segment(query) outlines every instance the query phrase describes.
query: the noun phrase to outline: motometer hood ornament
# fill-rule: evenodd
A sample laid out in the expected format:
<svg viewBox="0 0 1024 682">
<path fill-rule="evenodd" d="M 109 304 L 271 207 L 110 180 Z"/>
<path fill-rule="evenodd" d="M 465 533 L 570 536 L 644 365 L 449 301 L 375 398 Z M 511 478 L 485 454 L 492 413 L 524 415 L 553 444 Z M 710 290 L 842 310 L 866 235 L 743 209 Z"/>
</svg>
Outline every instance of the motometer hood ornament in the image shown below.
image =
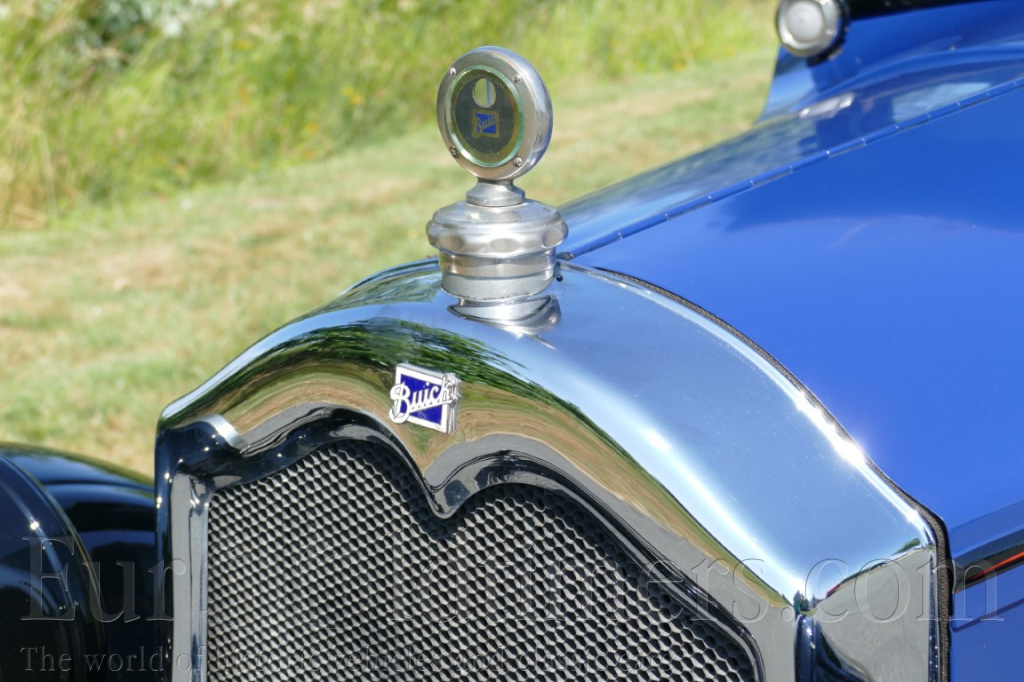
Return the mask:
<svg viewBox="0 0 1024 682">
<path fill-rule="evenodd" d="M 540 77 L 530 64 L 514 52 L 494 47 L 480 47 L 455 60 L 440 84 L 437 102 L 438 124 L 446 147 L 459 164 L 479 179 L 464 200 L 436 211 L 428 226 L 428 239 L 438 250 L 444 290 L 461 299 L 460 313 L 488 320 L 517 320 L 536 312 L 547 302 L 541 294 L 554 278 L 556 248 L 567 236 L 567 225 L 555 208 L 528 199 L 512 181 L 530 170 L 542 157 L 550 140 L 552 125 L 551 101 Z"/>
</svg>

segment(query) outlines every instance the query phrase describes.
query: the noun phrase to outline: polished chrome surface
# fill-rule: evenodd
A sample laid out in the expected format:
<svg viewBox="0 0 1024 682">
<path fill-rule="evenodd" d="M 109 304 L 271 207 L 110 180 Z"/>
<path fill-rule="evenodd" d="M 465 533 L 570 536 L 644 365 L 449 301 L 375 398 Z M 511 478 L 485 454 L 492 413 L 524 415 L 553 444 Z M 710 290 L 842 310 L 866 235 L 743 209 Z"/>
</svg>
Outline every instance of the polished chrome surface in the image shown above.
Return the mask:
<svg viewBox="0 0 1024 682">
<path fill-rule="evenodd" d="M 438 251 L 445 290 L 468 303 L 484 306 L 518 301 L 538 295 L 546 289 L 554 275 L 555 247 L 563 242 L 567 234 L 567 225 L 557 210 L 549 206 L 519 197 L 519 202 L 511 205 L 487 205 L 482 203 L 495 194 L 516 195 L 495 183 L 480 182 L 467 196 L 467 200 L 442 208 L 435 213 L 427 228 L 429 241 Z"/>
<path fill-rule="evenodd" d="M 479 47 L 459 57 L 445 73 L 439 88 L 437 100 L 438 125 L 445 146 L 461 166 L 481 179 L 493 181 L 506 181 L 520 176 L 529 171 L 542 157 L 550 140 L 553 122 L 551 100 L 543 81 L 530 63 L 521 56 L 507 49 L 496 47 Z M 471 87 L 476 79 L 487 79 L 493 81 L 491 87 L 504 90 L 510 98 L 512 121 L 501 121 L 502 125 L 514 124 L 517 133 L 507 153 L 497 162 L 489 163 L 481 159 L 479 153 L 468 145 L 459 133 L 456 118 L 456 102 L 460 86 Z M 477 105 L 488 111 L 490 103 L 482 102 L 474 96 Z"/>
<path fill-rule="evenodd" d="M 940 672 L 935 537 L 920 513 L 890 487 L 812 396 L 755 349 L 697 309 L 611 275 L 563 265 L 546 311 L 520 327 L 481 324 L 459 315 L 458 302 L 443 291 L 436 267 L 420 264 L 370 279 L 320 310 L 285 327 L 251 348 L 197 391 L 169 406 L 162 421 L 157 463 L 158 495 L 169 504 L 159 526 L 166 560 L 181 560 L 173 582 L 173 655 L 193 658 L 175 680 L 200 680 L 204 637 L 204 570 L 206 509 L 213 491 L 272 473 L 334 439 L 361 438 L 391 445 L 406 457 L 420 478 L 435 514 L 450 517 L 472 494 L 498 483 L 516 482 L 563 490 L 587 504 L 607 525 L 640 548 L 693 594 L 720 610 L 750 639 L 765 680 L 793 680 L 799 616 L 810 618 L 837 656 L 871 680 L 937 680 Z M 449 435 L 387 420 L 395 364 L 408 363 L 460 376 L 462 396 L 455 430 Z"/>
<path fill-rule="evenodd" d="M 511 182 L 531 169 L 540 159 L 549 144 L 552 122 L 551 102 L 541 79 L 532 66 L 517 54 L 500 48 L 482 47 L 461 56 L 449 69 L 439 88 L 437 106 L 439 128 L 446 147 L 462 166 L 480 179 L 467 194 L 465 200 L 437 210 L 427 226 L 429 242 L 438 250 L 444 290 L 461 299 L 467 316 L 493 320 L 518 319 L 535 313 L 546 301 L 540 296 L 554 277 L 555 248 L 565 240 L 568 228 L 557 209 L 525 198 L 525 193 Z M 490 164 L 483 161 L 484 151 L 474 150 L 460 129 L 473 126 L 468 116 L 490 116 L 497 136 L 499 122 L 510 138 L 505 148 L 493 153 L 502 158 Z M 503 115 L 495 101 L 506 103 Z M 475 108 L 495 105 L 495 110 Z"/>
<path fill-rule="evenodd" d="M 792 54 L 799 57 L 815 57 L 825 54 L 836 46 L 843 34 L 845 21 L 844 11 L 840 0 L 782 0 L 777 11 L 776 20 L 777 31 L 784 47 Z"/>
</svg>

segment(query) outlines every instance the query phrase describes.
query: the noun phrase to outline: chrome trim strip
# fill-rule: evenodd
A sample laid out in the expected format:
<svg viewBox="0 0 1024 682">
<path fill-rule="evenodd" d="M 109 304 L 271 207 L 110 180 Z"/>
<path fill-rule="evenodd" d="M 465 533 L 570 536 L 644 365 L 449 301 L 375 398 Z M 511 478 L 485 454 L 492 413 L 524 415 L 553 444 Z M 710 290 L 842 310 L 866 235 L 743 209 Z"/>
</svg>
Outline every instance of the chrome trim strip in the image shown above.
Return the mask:
<svg viewBox="0 0 1024 682">
<path fill-rule="evenodd" d="M 390 442 L 408 457 L 440 515 L 450 515 L 479 488 L 514 480 L 564 489 L 583 499 L 669 571 L 687 578 L 686 590 L 705 594 L 740 623 L 753 642 L 766 680 L 796 680 L 797 621 L 811 620 L 838 656 L 872 680 L 938 680 L 940 668 L 936 538 L 923 517 L 894 491 L 815 400 L 737 336 L 682 304 L 608 274 L 565 265 L 550 292 L 558 312 L 514 328 L 491 326 L 459 317 L 456 300 L 442 291 L 436 264 L 383 274 L 256 344 L 202 387 L 166 409 L 158 441 L 158 495 L 169 502 L 159 526 L 164 557 L 184 560 L 190 569 L 172 583 L 175 612 L 193 615 L 174 621 L 171 650 L 191 653 L 192 670 L 175 673 L 175 680 L 202 680 L 204 511 L 212 490 L 266 473 L 321 446 L 326 438 L 352 437 L 353 431 Z M 461 377 L 459 419 L 451 435 L 388 421 L 389 391 L 399 362 Z M 221 415 L 249 445 L 239 450 L 210 423 L 202 415 Z"/>
<path fill-rule="evenodd" d="M 201 420 L 207 422 L 226 443 L 232 448 L 240 451 L 246 449 L 248 445 L 245 440 L 237 431 L 231 423 L 219 415 L 213 414 L 201 418 Z"/>
</svg>

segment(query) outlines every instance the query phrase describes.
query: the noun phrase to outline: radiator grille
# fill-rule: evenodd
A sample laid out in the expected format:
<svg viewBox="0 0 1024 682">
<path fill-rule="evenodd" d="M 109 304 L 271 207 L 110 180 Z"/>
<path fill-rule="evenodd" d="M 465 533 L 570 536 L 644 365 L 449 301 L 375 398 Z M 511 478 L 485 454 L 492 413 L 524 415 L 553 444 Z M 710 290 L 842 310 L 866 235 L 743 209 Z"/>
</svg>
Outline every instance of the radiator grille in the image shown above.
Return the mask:
<svg viewBox="0 0 1024 682">
<path fill-rule="evenodd" d="M 347 441 L 323 449 L 261 480 L 216 492 L 208 513 L 208 680 L 481 680 L 665 679 L 731 681 L 753 680 L 750 662 L 732 635 L 713 622 L 702 620 L 656 582 L 650 581 L 617 541 L 584 509 L 562 495 L 531 486 L 503 485 L 487 489 L 469 500 L 454 518 L 443 521 L 432 514 L 414 477 L 400 460 L 380 446 Z"/>
</svg>

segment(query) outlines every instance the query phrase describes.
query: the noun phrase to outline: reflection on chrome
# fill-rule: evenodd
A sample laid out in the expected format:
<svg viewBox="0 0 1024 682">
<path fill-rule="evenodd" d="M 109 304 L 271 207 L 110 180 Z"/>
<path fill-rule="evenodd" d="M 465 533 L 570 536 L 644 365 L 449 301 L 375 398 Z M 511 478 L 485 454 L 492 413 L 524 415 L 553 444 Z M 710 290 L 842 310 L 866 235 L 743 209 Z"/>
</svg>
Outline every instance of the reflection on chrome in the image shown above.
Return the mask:
<svg viewBox="0 0 1024 682">
<path fill-rule="evenodd" d="M 796 680 L 809 663 L 796 654 L 814 647 L 869 680 L 938 680 L 941 664 L 936 535 L 919 512 L 888 485 L 825 411 L 783 371 L 725 327 L 689 305 L 613 275 L 566 265 L 548 293 L 553 303 L 534 325 L 510 329 L 466 319 L 452 309 L 458 302 L 441 290 L 437 265 L 421 264 L 367 280 L 329 305 L 267 337 L 165 412 L 158 443 L 158 494 L 168 504 L 159 529 L 163 561 L 182 560 L 189 570 L 174 579 L 171 596 L 176 616 L 170 635 L 175 656 L 187 652 L 199 664 L 205 640 L 205 552 L 207 503 L 216 490 L 262 478 L 339 439 L 366 440 L 391 447 L 418 477 L 435 515 L 449 517 L 474 494 L 496 484 L 519 483 L 563 491 L 595 515 L 637 558 L 666 572 L 700 608 L 729 622 L 758 664 L 760 680 Z M 399 362 L 459 376 L 461 398 L 456 426 L 450 434 L 388 421 L 389 391 Z M 175 680 L 200 680 L 200 664 Z"/>
<path fill-rule="evenodd" d="M 853 93 L 843 93 L 843 94 L 831 97 L 806 107 L 799 112 L 799 118 L 804 119 L 813 119 L 818 120 L 825 119 L 829 119 L 837 115 L 841 111 L 850 107 L 853 103 L 855 98 Z"/>
</svg>

